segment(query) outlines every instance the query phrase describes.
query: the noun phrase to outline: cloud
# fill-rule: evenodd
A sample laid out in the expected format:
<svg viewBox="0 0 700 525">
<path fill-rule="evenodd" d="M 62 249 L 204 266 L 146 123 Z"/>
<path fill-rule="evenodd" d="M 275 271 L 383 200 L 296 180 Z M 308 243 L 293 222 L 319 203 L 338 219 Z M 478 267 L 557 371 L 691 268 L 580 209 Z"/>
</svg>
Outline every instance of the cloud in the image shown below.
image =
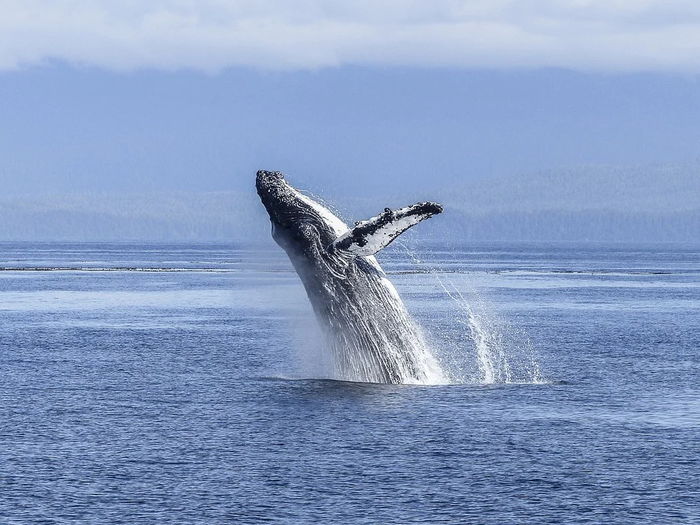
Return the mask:
<svg viewBox="0 0 700 525">
<path fill-rule="evenodd" d="M 54 61 L 126 71 L 147 68 L 168 70 L 191 69 L 215 72 L 229 67 L 248 66 L 264 69 L 313 69 L 346 65 L 408 66 L 474 68 L 552 67 L 604 71 L 700 71 L 700 2 L 689 0 L 229 0 L 0 0 L 0 70 L 10 70 Z"/>
</svg>

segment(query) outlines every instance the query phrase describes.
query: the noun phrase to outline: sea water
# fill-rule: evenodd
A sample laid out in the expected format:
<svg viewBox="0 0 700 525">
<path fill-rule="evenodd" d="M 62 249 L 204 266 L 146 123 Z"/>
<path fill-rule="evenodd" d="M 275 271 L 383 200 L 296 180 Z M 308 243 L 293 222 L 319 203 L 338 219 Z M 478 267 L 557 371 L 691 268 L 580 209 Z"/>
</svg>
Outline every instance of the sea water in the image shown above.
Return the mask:
<svg viewBox="0 0 700 525">
<path fill-rule="evenodd" d="M 235 245 L 3 243 L 0 254 L 0 523 L 486 523 L 700 523 L 700 247 L 675 245 L 459 244 L 392 246 L 378 258 L 450 379 L 449 385 L 369 385 L 331 379 L 332 363 L 318 335 L 302 286 L 280 249 Z"/>
</svg>

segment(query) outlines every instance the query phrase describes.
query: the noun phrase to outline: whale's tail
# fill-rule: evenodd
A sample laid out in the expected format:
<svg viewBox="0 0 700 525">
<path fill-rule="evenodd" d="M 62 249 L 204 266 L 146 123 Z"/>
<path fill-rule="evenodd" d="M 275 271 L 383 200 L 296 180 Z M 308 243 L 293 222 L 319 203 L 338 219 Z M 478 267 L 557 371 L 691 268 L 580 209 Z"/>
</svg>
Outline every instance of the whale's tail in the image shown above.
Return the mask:
<svg viewBox="0 0 700 525">
<path fill-rule="evenodd" d="M 332 245 L 332 249 L 361 256 L 369 256 L 374 254 L 385 247 L 407 229 L 430 217 L 443 211 L 442 205 L 432 202 L 423 202 L 395 210 L 386 208 L 384 212 L 367 220 L 357 223 L 355 227 L 336 239 Z"/>
</svg>

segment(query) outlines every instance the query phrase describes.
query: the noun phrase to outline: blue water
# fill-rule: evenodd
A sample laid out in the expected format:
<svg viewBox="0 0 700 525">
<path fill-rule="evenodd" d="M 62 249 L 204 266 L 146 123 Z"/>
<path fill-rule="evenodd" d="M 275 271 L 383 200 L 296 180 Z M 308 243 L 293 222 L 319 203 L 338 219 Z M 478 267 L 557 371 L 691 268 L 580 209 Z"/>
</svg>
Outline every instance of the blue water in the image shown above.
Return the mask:
<svg viewBox="0 0 700 525">
<path fill-rule="evenodd" d="M 227 245 L 49 244 L 4 243 L 0 251 L 0 523 L 191 523 L 476 523 L 700 523 L 700 246 L 536 245 L 392 246 L 380 259 L 455 383 L 441 386 L 395 386 L 324 380 L 323 353 L 301 285 L 280 250 Z M 482 335 L 489 343 L 479 348 L 474 337 Z"/>
</svg>

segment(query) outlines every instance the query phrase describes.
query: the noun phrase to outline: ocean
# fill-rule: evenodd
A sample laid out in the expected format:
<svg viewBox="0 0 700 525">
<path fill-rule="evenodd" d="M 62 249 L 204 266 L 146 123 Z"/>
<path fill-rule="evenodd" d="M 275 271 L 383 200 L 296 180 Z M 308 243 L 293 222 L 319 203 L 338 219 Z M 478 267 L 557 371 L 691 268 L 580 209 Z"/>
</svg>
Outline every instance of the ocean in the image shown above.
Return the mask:
<svg viewBox="0 0 700 525">
<path fill-rule="evenodd" d="M 289 523 L 355 524 L 700 523 L 700 246 L 683 245 L 395 243 L 378 256 L 449 379 L 439 385 L 389 385 L 346 382 L 337 378 L 300 282 L 283 251 L 270 245 L 99 243 L 0 243 L 0 523 L 202 524 Z"/>
</svg>

